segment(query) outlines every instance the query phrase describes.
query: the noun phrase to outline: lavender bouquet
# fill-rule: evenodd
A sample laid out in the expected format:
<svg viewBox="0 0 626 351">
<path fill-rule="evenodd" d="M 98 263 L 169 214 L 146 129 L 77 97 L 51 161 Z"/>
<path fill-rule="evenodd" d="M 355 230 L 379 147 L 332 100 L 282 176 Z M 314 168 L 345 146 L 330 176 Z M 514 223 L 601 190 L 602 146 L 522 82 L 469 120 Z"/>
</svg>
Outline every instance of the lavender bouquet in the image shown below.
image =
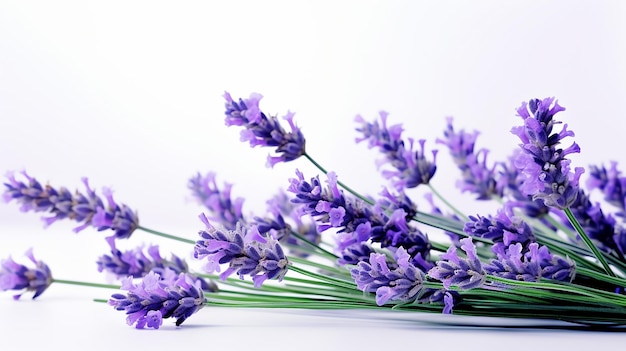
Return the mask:
<svg viewBox="0 0 626 351">
<path fill-rule="evenodd" d="M 225 125 L 241 128 L 241 140 L 254 146 L 274 148 L 267 160 L 267 166 L 305 159 L 318 168 L 321 174 L 307 176 L 297 169 L 285 189 L 269 200 L 266 214 L 244 214 L 244 199 L 231 197 L 232 184 L 218 182 L 216 173 L 196 174 L 187 183 L 191 193 L 207 210 L 198 217 L 204 226 L 195 241 L 145 227 L 130 207 L 115 201 L 109 188 L 98 195 L 84 178 L 85 191 L 70 192 L 67 188 L 44 185 L 26 173 L 10 174 L 4 184 L 4 200 L 19 204 L 23 211 L 45 212 L 47 226 L 58 220 L 77 221 L 76 233 L 90 227 L 110 234 L 106 238 L 111 251 L 96 259 L 97 269 L 119 278 L 120 285 L 53 279 L 50 267 L 27 252 L 34 268 L 20 264 L 9 258 L 1 262 L 0 290 L 17 290 L 16 300 L 26 291 L 38 297 L 52 284 L 71 284 L 122 290 L 101 301 L 126 314 L 127 323 L 138 328 L 159 328 L 165 318 L 173 318 L 178 326 L 199 310 L 213 306 L 306 309 L 366 309 L 463 315 L 558 320 L 584 325 L 610 327 L 626 324 L 626 234 L 623 223 L 626 213 L 626 178 L 621 176 L 616 164 L 588 166 L 585 187 L 579 180 L 586 169 L 570 166 L 569 154 L 581 152 L 575 141 L 563 148 L 562 142 L 575 135 L 558 118 L 565 109 L 553 98 L 524 101 L 517 110 L 519 124 L 510 131 L 520 142 L 507 161 L 488 163 L 486 150 L 475 148 L 478 133 L 455 129 L 450 118 L 441 136 L 434 141 L 449 152 L 459 170 L 458 190 L 474 194 L 477 201 L 491 201 L 499 205 L 496 213 L 462 213 L 429 183 L 436 174 L 436 151 L 426 152 L 426 140 L 404 139 L 401 124 L 389 125 L 387 113 L 372 121 L 356 116 L 356 142 L 378 150 L 382 156 L 377 162 L 384 182 L 381 193 L 372 196 L 351 188 L 314 159 L 306 148 L 306 139 L 289 112 L 282 121 L 261 111 L 259 93 L 237 101 L 225 92 Z M 133 240 L 138 231 L 188 243 L 202 268 L 194 270 L 179 255 L 164 259 L 156 245 L 122 252 L 116 245 L 117 240 Z M 418 208 L 406 189 L 426 187 L 430 209 Z M 603 197 L 601 202 L 591 202 L 592 191 Z"/>
</svg>

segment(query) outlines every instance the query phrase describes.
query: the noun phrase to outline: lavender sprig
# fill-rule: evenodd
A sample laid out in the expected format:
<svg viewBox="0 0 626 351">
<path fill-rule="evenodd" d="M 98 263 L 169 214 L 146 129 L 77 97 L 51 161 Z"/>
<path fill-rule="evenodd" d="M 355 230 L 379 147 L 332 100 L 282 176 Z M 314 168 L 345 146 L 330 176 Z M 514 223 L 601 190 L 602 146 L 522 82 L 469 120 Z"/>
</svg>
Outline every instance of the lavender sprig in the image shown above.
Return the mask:
<svg viewBox="0 0 626 351">
<path fill-rule="evenodd" d="M 467 257 L 465 258 L 459 257 L 456 246 L 451 245 L 446 253 L 442 255 L 435 267 L 428 271 L 428 276 L 443 282 L 444 289 L 448 289 L 452 286 L 456 286 L 458 289 L 465 290 L 477 288 L 483 285 L 486 279 L 486 275 L 481 262 L 476 254 L 476 248 L 470 238 L 465 238 L 460 240 L 461 246 Z"/>
<path fill-rule="evenodd" d="M 160 253 L 158 245 L 149 245 L 146 251 L 143 246 L 130 250 L 123 251 L 117 249 L 114 238 L 106 238 L 111 248 L 111 255 L 101 255 L 96 262 L 98 267 L 99 272 L 108 272 L 120 279 L 130 276 L 134 278 L 141 278 L 151 272 L 158 273 L 162 278 L 176 276 L 181 273 L 185 273 L 199 281 L 202 289 L 206 292 L 216 292 L 218 288 L 215 283 L 189 272 L 189 268 L 187 262 L 183 259 L 173 254 L 170 259 L 163 258 Z"/>
<path fill-rule="evenodd" d="M 616 207 L 618 210 L 617 215 L 623 218 L 626 217 L 626 177 L 622 177 L 620 172 L 617 168 L 617 162 L 612 161 L 609 170 L 603 166 L 597 166 L 591 165 L 589 168 L 589 177 L 587 181 L 587 186 L 590 192 L 598 188 L 604 196 L 604 200 Z"/>
<path fill-rule="evenodd" d="M 87 178 L 82 179 L 86 189 L 86 195 L 77 191 L 73 195 L 65 186 L 57 189 L 49 185 L 42 186 L 40 182 L 26 173 L 21 172 L 28 182 L 18 181 L 12 173 L 8 175 L 8 182 L 4 183 L 6 189 L 3 195 L 6 202 L 14 201 L 20 204 L 22 211 L 47 212 L 53 216 L 42 218 L 47 226 L 58 220 L 68 219 L 83 223 L 73 230 L 77 233 L 90 226 L 95 227 L 98 231 L 113 230 L 115 238 L 122 239 L 129 238 L 134 231 L 139 226 L 137 214 L 124 204 L 118 204 L 114 201 L 111 190 L 105 187 L 103 191 L 107 204 L 90 188 Z"/>
<path fill-rule="evenodd" d="M 175 281 L 161 279 L 160 275 L 154 272 L 150 272 L 139 283 L 135 284 L 130 276 L 123 281 L 122 289 L 129 291 L 126 295 L 117 293 L 111 296 L 109 304 L 119 311 L 124 311 L 127 315 L 127 325 L 135 325 L 139 330 L 146 327 L 157 329 L 162 325 L 163 318 L 174 318 L 176 326 L 180 326 L 184 321 L 205 305 L 206 301 L 203 291 L 200 287 L 200 283 L 182 272 Z"/>
<path fill-rule="evenodd" d="M 201 239 L 196 242 L 194 253 L 194 257 L 200 259 L 206 258 L 208 262 L 206 268 L 209 273 L 220 272 L 220 265 L 228 263 L 228 268 L 220 275 L 220 279 L 225 279 L 235 272 L 242 279 L 247 275 L 251 276 L 256 286 L 260 287 L 266 279 L 276 279 L 280 282 L 288 270 L 290 263 L 277 240 L 270 236 L 264 237 L 260 235 L 258 229 L 254 226 L 246 230 L 240 226 L 234 230 L 222 231 L 211 225 L 206 216 L 202 214 L 200 218 L 206 226 L 206 230 L 201 230 L 199 234 Z"/>
<path fill-rule="evenodd" d="M 359 200 L 346 197 L 338 187 L 336 177 L 332 171 L 328 173 L 328 186 L 324 188 L 318 177 L 312 178 L 310 182 L 305 181 L 303 173 L 296 171 L 297 178 L 292 178 L 288 190 L 297 196 L 292 201 L 301 205 L 304 212 L 314 217 L 318 222 L 318 230 L 322 232 L 331 228 L 339 228 L 338 249 L 340 253 L 352 245 L 359 245 L 363 242 L 370 240 L 381 244 L 382 247 L 404 247 L 413 258 L 419 254 L 424 258 L 428 257 L 431 246 L 426 236 L 417 229 L 409 225 L 407 221 L 407 213 L 401 208 L 395 209 L 389 216 L 380 208 L 363 203 Z"/>
<path fill-rule="evenodd" d="M 0 291 L 15 290 L 21 290 L 22 292 L 13 296 L 15 300 L 19 299 L 25 292 L 34 292 L 33 299 L 39 296 L 52 284 L 53 280 L 50 268 L 42 261 L 35 259 L 31 248 L 26 251 L 25 255 L 35 266 L 33 269 L 16 262 L 10 257 L 0 262 Z"/>
<path fill-rule="evenodd" d="M 199 173 L 188 181 L 188 187 L 191 191 L 195 199 L 209 210 L 207 216 L 210 220 L 218 222 L 227 229 L 234 229 L 238 222 L 245 223 L 245 221 L 242 210 L 244 199 L 239 197 L 233 200 L 231 197 L 232 184 L 226 183 L 220 188 L 217 184 L 215 172 L 210 172 L 203 176 Z"/>
<path fill-rule="evenodd" d="M 377 147 L 385 157 L 377 162 L 378 167 L 389 163 L 394 170 L 384 170 L 382 174 L 386 179 L 390 179 L 392 183 L 397 190 L 416 187 L 421 184 L 428 184 L 430 180 L 434 175 L 436 171 L 436 158 L 437 150 L 432 150 L 432 161 L 426 160 L 424 149 L 425 140 L 419 140 L 420 150 L 414 150 L 414 139 L 408 138 L 408 148 L 401 136 L 403 130 L 401 125 L 388 126 L 387 121 L 388 113 L 382 111 L 380 114 L 381 125 L 376 121 L 371 123 L 366 121 L 358 114 L 354 120 L 361 125 L 356 129 L 363 136 L 356 138 L 356 142 L 368 141 L 369 148 Z"/>
<path fill-rule="evenodd" d="M 475 143 L 479 132 L 468 133 L 465 130 L 455 131 L 451 116 L 448 120 L 447 128 L 444 132 L 444 139 L 437 139 L 436 142 L 447 146 L 452 157 L 455 163 L 462 173 L 462 178 L 456 185 L 464 192 L 470 192 L 476 194 L 478 200 L 485 200 L 489 199 L 493 196 L 502 196 L 501 190 L 497 186 L 497 182 L 495 178 L 495 171 L 496 163 L 492 167 L 487 166 L 487 159 L 488 149 L 475 150 Z"/>
<path fill-rule="evenodd" d="M 283 117 L 289 124 L 291 131 L 287 133 L 283 128 L 276 117 L 268 116 L 260 110 L 259 105 L 262 95 L 254 93 L 247 99 L 233 100 L 229 93 L 225 92 L 224 97 L 226 100 L 226 117 L 225 122 L 227 126 L 241 126 L 245 128 L 241 133 L 241 140 L 249 142 L 250 146 L 276 147 L 275 151 L 279 156 L 268 156 L 267 165 L 271 167 L 280 162 L 286 162 L 294 160 L 305 154 L 305 140 L 301 131 L 295 124 L 293 120 L 294 113 L 289 112 Z"/>
<path fill-rule="evenodd" d="M 378 253 L 371 253 L 368 261 L 362 261 L 357 264 L 355 268 L 351 269 L 351 274 L 359 289 L 365 292 L 372 292 L 376 294 L 376 302 L 380 307 L 390 301 L 410 302 L 416 300 L 424 287 L 425 274 L 409 262 L 410 257 L 404 249 L 400 248 L 396 252 L 394 256 L 395 264 L 390 268 L 387 263 L 387 259 L 386 255 Z"/>
<path fill-rule="evenodd" d="M 493 260 L 488 264 L 483 267 L 488 274 L 513 280 L 522 281 L 532 281 L 536 282 L 544 278 L 559 281 L 570 282 L 574 279 L 575 273 L 575 264 L 573 261 L 559 257 L 550 253 L 547 247 L 541 246 L 537 243 L 531 243 L 525 252 L 521 243 L 515 243 L 506 247 L 500 247 L 496 248 L 497 258 Z"/>
<path fill-rule="evenodd" d="M 567 208 L 576 200 L 579 179 L 584 170 L 580 167 L 575 167 L 574 172 L 570 172 L 570 161 L 564 157 L 570 154 L 580 152 L 580 147 L 574 142 L 568 147 L 563 149 L 558 146 L 563 139 L 569 136 L 574 136 L 573 132 L 567 129 L 566 123 L 559 133 L 553 133 L 553 127 L 561 122 L 553 119 L 557 113 L 566 110 L 553 98 L 546 98 L 542 100 L 533 99 L 528 102 L 523 102 L 517 111 L 524 122 L 523 126 L 514 127 L 511 132 L 519 137 L 522 143 L 520 146 L 524 153 L 520 154 L 515 164 L 525 177 L 521 190 L 535 199 L 542 199 L 547 206 L 563 209 Z"/>
<path fill-rule="evenodd" d="M 509 211 L 505 209 L 497 212 L 496 216 L 490 216 L 486 217 L 478 215 L 469 217 L 469 221 L 465 223 L 464 232 L 472 237 L 477 237 L 487 239 L 494 243 L 494 250 L 498 250 L 500 246 L 507 247 L 512 244 L 520 243 L 526 252 L 529 244 L 535 241 L 535 236 L 530 226 L 520 219 L 516 217 Z"/>
</svg>

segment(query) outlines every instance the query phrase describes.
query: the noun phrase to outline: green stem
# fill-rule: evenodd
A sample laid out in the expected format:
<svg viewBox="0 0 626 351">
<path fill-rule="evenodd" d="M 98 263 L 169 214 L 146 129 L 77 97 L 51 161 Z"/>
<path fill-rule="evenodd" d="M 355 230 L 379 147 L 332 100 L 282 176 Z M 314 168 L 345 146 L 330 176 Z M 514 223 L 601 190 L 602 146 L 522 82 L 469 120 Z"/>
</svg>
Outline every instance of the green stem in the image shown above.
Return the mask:
<svg viewBox="0 0 626 351">
<path fill-rule="evenodd" d="M 428 183 L 427 185 L 433 194 L 458 216 L 466 220 L 469 219 L 467 218 L 469 217 L 459 210 L 440 194 L 432 184 Z"/>
<path fill-rule="evenodd" d="M 356 284 L 352 281 L 348 281 L 341 279 L 324 275 L 311 272 L 296 266 L 291 266 L 290 269 L 296 272 L 309 277 L 323 281 L 329 282 L 341 287 L 346 288 L 356 289 Z"/>
<path fill-rule="evenodd" d="M 612 271 L 610 267 L 604 257 L 591 240 L 587 235 L 582 227 L 572 212 L 570 208 L 565 208 L 564 211 L 570 222 L 573 225 L 577 232 L 585 243 L 593 253 L 594 255 L 602 265 L 604 269 L 611 277 L 617 277 Z"/>
<path fill-rule="evenodd" d="M 165 233 L 151 229 L 142 226 L 138 226 L 137 229 L 139 229 L 151 234 L 170 239 L 190 244 L 195 244 L 195 241 L 189 239 L 181 238 L 181 237 Z"/>
<path fill-rule="evenodd" d="M 52 282 L 56 283 L 81 286 L 92 287 L 102 288 L 115 289 L 120 289 L 120 286 L 118 285 L 103 284 L 87 282 L 68 280 L 57 279 L 53 279 Z"/>
<path fill-rule="evenodd" d="M 323 253 L 325 257 L 331 260 L 332 261 L 336 260 L 338 257 L 332 253 L 327 250 L 324 249 L 318 245 L 312 242 L 303 236 L 298 233 L 294 231 L 291 231 L 291 235 L 315 249 L 320 251 L 320 253 Z"/>
</svg>

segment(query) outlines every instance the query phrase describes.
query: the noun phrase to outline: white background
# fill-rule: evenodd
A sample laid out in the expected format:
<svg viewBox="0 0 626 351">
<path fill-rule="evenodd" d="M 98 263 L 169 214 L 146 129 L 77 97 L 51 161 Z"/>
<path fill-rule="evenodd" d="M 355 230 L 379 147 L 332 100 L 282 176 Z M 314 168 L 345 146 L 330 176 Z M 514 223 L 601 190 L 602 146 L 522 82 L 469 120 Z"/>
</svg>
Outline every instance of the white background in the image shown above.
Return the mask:
<svg viewBox="0 0 626 351">
<path fill-rule="evenodd" d="M 265 200 L 286 185 L 298 167 L 310 178 L 318 173 L 303 159 L 269 169 L 264 166 L 269 149 L 253 149 L 239 141 L 239 129 L 224 126 L 222 93 L 227 90 L 235 97 L 247 97 L 252 91 L 265 95 L 260 106 L 265 113 L 283 115 L 291 109 L 307 140 L 307 151 L 328 169 L 336 171 L 342 181 L 369 194 L 376 194 L 384 184 L 373 165 L 378 153 L 354 143 L 356 113 L 372 121 L 381 109 L 390 112 L 390 123 L 404 123 L 406 137 L 427 138 L 427 149 L 442 148 L 433 141 L 442 135 L 446 116 L 454 116 L 456 127 L 481 131 L 477 146 L 491 149 L 490 161 L 503 160 L 518 143 L 509 130 L 520 122 L 514 111 L 523 100 L 555 96 L 568 110 L 558 115 L 574 132 L 583 152 L 571 158 L 577 167 L 626 160 L 622 152 L 626 90 L 626 3 L 619 1 L 317 1 L 142 2 L 134 1 L 0 1 L 0 172 L 25 170 L 44 183 L 82 190 L 81 177 L 88 176 L 93 187 L 112 186 L 116 199 L 136 209 L 143 225 L 193 238 L 202 225 L 196 218 L 201 209 L 190 201 L 185 182 L 197 172 L 217 171 L 219 180 L 234 183 L 233 195 L 246 197 L 245 210 L 262 214 Z M 77 235 L 70 232 L 76 223 L 56 223 L 45 231 L 37 214 L 21 214 L 14 203 L 0 204 L 0 255 L 18 258 L 26 248 L 33 246 L 37 256 L 49 262 L 58 278 L 103 279 L 95 271 L 95 257 L 106 252 L 105 234 L 88 229 Z M 458 174 L 445 150 L 438 155 L 439 170 L 432 183 L 468 213 L 479 211 L 469 195 L 460 196 L 454 186 Z M 134 236 L 127 246 L 160 241 L 142 233 Z M 185 256 L 190 247 L 173 245 L 163 248 Z M 2 316 L 3 330 L 11 326 L 10 317 Z M 423 188 L 410 192 L 420 202 Z M 97 315 L 83 317 L 96 322 Z"/>
</svg>

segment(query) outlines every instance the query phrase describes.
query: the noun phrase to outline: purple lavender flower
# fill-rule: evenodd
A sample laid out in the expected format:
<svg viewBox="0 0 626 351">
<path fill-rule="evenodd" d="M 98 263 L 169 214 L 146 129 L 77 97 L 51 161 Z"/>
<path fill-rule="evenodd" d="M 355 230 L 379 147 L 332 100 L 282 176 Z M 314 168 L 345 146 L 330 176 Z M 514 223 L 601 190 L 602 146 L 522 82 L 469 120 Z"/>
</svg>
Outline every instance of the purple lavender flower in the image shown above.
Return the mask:
<svg viewBox="0 0 626 351">
<path fill-rule="evenodd" d="M 240 226 L 234 230 L 221 231 L 211 225 L 206 216 L 202 214 L 200 218 L 206 226 L 206 230 L 200 230 L 201 239 L 196 242 L 194 253 L 194 257 L 201 259 L 206 257 L 208 261 L 206 268 L 208 272 L 220 272 L 220 264 L 228 263 L 229 267 L 219 276 L 223 280 L 235 272 L 242 280 L 245 275 L 251 276 L 256 287 L 260 287 L 265 280 L 274 279 L 281 281 L 287 271 L 290 264 L 277 240 L 271 236 L 265 237 L 261 236 L 258 229 L 254 226 L 247 230 Z"/>
<path fill-rule="evenodd" d="M 341 253 L 349 246 L 370 240 L 380 243 L 382 247 L 404 247 L 413 258 L 420 253 L 422 257 L 427 258 L 431 247 L 427 237 L 422 233 L 408 224 L 407 219 L 407 213 L 401 208 L 396 209 L 389 215 L 380 207 L 373 208 L 361 201 L 351 198 L 347 198 L 338 187 L 335 173 L 328 172 L 328 187 L 324 188 L 318 177 L 312 178 L 310 183 L 305 180 L 302 172 L 296 171 L 297 177 L 290 180 L 291 184 L 288 190 L 297 196 L 292 201 L 301 205 L 304 213 L 312 216 L 318 221 L 318 230 L 322 232 L 330 228 L 339 228 L 338 249 Z"/>
<path fill-rule="evenodd" d="M 533 196 L 523 193 L 520 189 L 525 179 L 520 172 L 515 166 L 516 161 L 524 151 L 516 149 L 511 157 L 509 157 L 509 164 L 501 164 L 502 169 L 498 177 L 496 186 L 498 193 L 510 196 L 512 199 L 505 204 L 510 208 L 519 208 L 528 217 L 540 219 L 544 225 L 552 228 L 551 224 L 543 217 L 549 213 L 549 209 L 541 199 L 533 199 Z"/>
<path fill-rule="evenodd" d="M 444 132 L 444 139 L 437 139 L 436 142 L 447 146 L 452 157 L 455 163 L 462 173 L 462 179 L 458 181 L 457 186 L 464 192 L 470 192 L 478 195 L 477 200 L 483 200 L 490 199 L 493 195 L 502 196 L 497 186 L 497 182 L 495 178 L 495 171 L 496 163 L 492 167 L 487 166 L 487 161 L 488 149 L 475 150 L 475 143 L 479 132 L 469 133 L 463 130 L 455 131 L 453 127 L 453 119 L 449 116 L 447 128 Z"/>
<path fill-rule="evenodd" d="M 0 262 L 0 290 L 4 291 L 11 290 L 22 290 L 22 292 L 13 296 L 15 300 L 19 299 L 25 292 L 34 292 L 33 299 L 37 298 L 40 295 L 52 284 L 53 280 L 49 267 L 43 262 L 35 259 L 31 248 L 25 254 L 35 266 L 33 269 L 16 262 L 10 257 Z"/>
<path fill-rule="evenodd" d="M 234 101 L 229 93 L 225 92 L 224 97 L 226 100 L 226 117 L 225 122 L 227 126 L 241 126 L 245 128 L 241 133 L 241 141 L 248 141 L 251 147 L 259 146 L 268 147 L 276 147 L 275 152 L 280 156 L 268 156 L 267 165 L 271 167 L 280 162 L 286 162 L 294 160 L 305 154 L 305 139 L 299 128 L 295 124 L 293 120 L 294 113 L 289 112 L 283 117 L 289 124 L 291 132 L 286 132 L 280 124 L 277 118 L 273 116 L 268 117 L 260 110 L 258 105 L 262 95 L 254 93 L 247 99 L 239 99 L 239 102 Z"/>
<path fill-rule="evenodd" d="M 457 251 L 456 246 L 451 245 L 446 253 L 442 255 L 436 266 L 428 272 L 428 276 L 443 282 L 444 289 L 448 289 L 453 285 L 458 287 L 458 289 L 466 290 L 479 287 L 484 284 L 486 277 L 482 264 L 476 254 L 476 249 L 470 238 L 465 238 L 460 240 L 462 249 L 464 250 L 467 257 L 463 258 L 459 257 Z"/>
<path fill-rule="evenodd" d="M 111 248 L 111 255 L 102 255 L 97 259 L 98 272 L 110 272 L 119 279 L 131 276 L 134 278 L 140 278 L 146 275 L 151 271 L 159 274 L 163 279 L 170 271 L 169 276 L 182 273 L 186 273 L 201 282 L 201 288 L 206 292 L 217 292 L 217 287 L 215 283 L 189 273 L 188 263 L 185 260 L 173 254 L 169 260 L 162 257 L 160 253 L 158 245 L 150 245 L 145 252 L 143 246 L 135 248 L 134 250 L 127 250 L 123 252 L 117 249 L 114 238 L 106 238 Z"/>
<path fill-rule="evenodd" d="M 497 212 L 496 216 L 492 216 L 484 217 L 479 215 L 475 216 L 469 216 L 469 221 L 465 223 L 464 232 L 473 237 L 477 237 L 487 239 L 493 242 L 495 247 L 504 245 L 506 247 L 514 243 L 521 243 L 523 248 L 526 249 L 530 243 L 535 241 L 535 237 L 530 226 L 519 218 L 515 217 L 511 211 L 505 209 Z"/>
<path fill-rule="evenodd" d="M 384 154 L 385 158 L 377 162 L 378 166 L 389 164 L 396 170 L 387 170 L 383 171 L 384 178 L 391 180 L 393 185 L 399 190 L 406 188 L 414 188 L 421 184 L 428 184 L 430 180 L 434 175 L 436 171 L 436 166 L 435 162 L 437 151 L 432 151 L 433 157 L 432 162 L 426 159 L 424 149 L 425 140 L 419 140 L 420 150 L 414 150 L 414 139 L 408 138 L 408 148 L 401 136 L 403 130 L 400 124 L 387 127 L 387 113 L 381 110 L 380 114 L 381 124 L 376 121 L 372 123 L 366 121 L 358 114 L 355 120 L 361 125 L 356 130 L 362 134 L 362 137 L 356 138 L 357 143 L 367 140 L 369 148 L 376 147 Z"/>
<path fill-rule="evenodd" d="M 109 304 L 117 310 L 126 312 L 128 325 L 135 325 L 139 330 L 146 327 L 157 329 L 162 325 L 162 320 L 166 318 L 176 318 L 175 325 L 179 326 L 188 318 L 207 303 L 200 283 L 185 273 L 181 273 L 175 281 L 161 279 L 160 275 L 151 271 L 139 284 L 134 284 L 130 276 L 123 281 L 122 290 L 129 291 L 126 295 L 117 293 L 111 296 Z"/>
<path fill-rule="evenodd" d="M 570 162 L 565 156 L 580 152 L 579 146 L 574 142 L 570 147 L 563 149 L 558 147 L 562 139 L 575 134 L 567 129 L 566 123 L 558 134 L 552 132 L 554 125 L 562 122 L 552 119 L 559 112 L 565 110 L 552 97 L 544 99 L 532 99 L 528 103 L 524 102 L 517 111 L 519 116 L 524 120 L 524 125 L 512 128 L 511 132 L 519 137 L 522 143 L 520 147 L 525 153 L 521 154 L 516 161 L 516 167 L 521 170 L 525 178 L 521 189 L 525 194 L 532 195 L 534 199 L 542 199 L 546 206 L 562 209 L 568 208 L 575 200 L 578 193 L 579 178 L 584 171 L 582 167 L 576 167 L 572 173 L 569 166 Z"/>
<path fill-rule="evenodd" d="M 532 242 L 525 253 L 522 250 L 522 246 L 519 242 L 506 247 L 501 247 L 496 251 L 497 259 L 491 260 L 491 262 L 483 267 L 488 274 L 519 281 L 538 281 L 543 278 L 561 281 L 571 282 L 575 274 L 575 265 L 573 261 L 559 257 L 550 253 L 547 247 Z"/>
<path fill-rule="evenodd" d="M 411 302 L 416 300 L 424 288 L 423 284 L 425 277 L 424 273 L 409 262 L 410 257 L 404 249 L 400 248 L 396 252 L 394 256 L 395 261 L 394 268 L 388 267 L 386 255 L 377 253 L 371 253 L 368 261 L 360 261 L 355 268 L 351 269 L 351 275 L 357 284 L 357 288 L 365 292 L 371 292 L 376 294 L 376 302 L 380 307 L 389 301 L 400 302 Z"/>
<path fill-rule="evenodd" d="M 604 200 L 616 207 L 620 211 L 616 214 L 622 217 L 626 217 L 626 177 L 622 177 L 620 172 L 617 168 L 617 162 L 613 161 L 609 169 L 607 169 L 603 166 L 595 166 L 593 165 L 589 167 L 590 172 L 589 173 L 590 176 L 587 181 L 587 186 L 589 190 L 599 189 L 604 194 Z"/>
<path fill-rule="evenodd" d="M 268 211 L 272 213 L 278 224 L 274 224 L 267 226 L 276 232 L 269 233 L 278 239 L 281 243 L 285 242 L 289 245 L 290 255 L 301 257 L 308 257 L 309 251 L 298 249 L 305 244 L 299 239 L 292 235 L 290 235 L 292 231 L 307 239 L 310 243 L 319 244 L 321 241 L 321 235 L 318 231 L 312 218 L 302 212 L 302 209 L 294 204 L 284 191 L 281 191 L 271 199 L 267 201 Z M 280 225 L 281 221 L 285 222 L 284 218 L 289 219 L 293 224 L 285 224 L 285 228 Z M 259 230 L 263 235 L 263 231 L 259 226 Z M 265 221 L 274 221 L 269 219 L 265 219 Z M 289 234 L 285 231 L 289 228 Z"/>
<path fill-rule="evenodd" d="M 238 222 L 246 223 L 242 213 L 242 207 L 245 199 L 239 197 L 233 200 L 231 198 L 232 183 L 224 183 L 223 188 L 219 188 L 216 181 L 216 173 L 210 172 L 203 176 L 199 173 L 194 177 L 189 180 L 188 187 L 196 199 L 210 211 L 207 216 L 210 220 L 218 222 L 227 229 L 234 229 Z"/>
<path fill-rule="evenodd" d="M 346 247 L 343 251 L 342 255 L 337 261 L 338 264 L 343 265 L 356 265 L 362 261 L 366 261 L 370 258 L 370 254 L 377 253 L 371 245 L 365 242 L 359 242 Z"/>
<path fill-rule="evenodd" d="M 43 186 L 34 178 L 23 172 L 24 177 L 28 180 L 27 184 L 17 180 L 13 174 L 9 174 L 8 182 L 4 184 L 6 188 L 3 197 L 8 202 L 13 200 L 21 204 L 21 211 L 48 212 L 53 216 L 43 218 L 45 224 L 49 225 L 60 219 L 69 219 L 83 223 L 73 230 L 79 232 L 89 226 L 93 226 L 99 231 L 111 229 L 115 232 L 114 236 L 119 239 L 128 238 L 138 226 L 138 217 L 129 207 L 123 204 L 117 204 L 112 197 L 112 191 L 105 187 L 103 191 L 107 202 L 106 208 L 103 201 L 90 187 L 86 178 L 82 179 L 87 191 L 85 195 L 77 191 L 73 195 L 64 187 L 56 189 L 49 185 Z"/>
</svg>

